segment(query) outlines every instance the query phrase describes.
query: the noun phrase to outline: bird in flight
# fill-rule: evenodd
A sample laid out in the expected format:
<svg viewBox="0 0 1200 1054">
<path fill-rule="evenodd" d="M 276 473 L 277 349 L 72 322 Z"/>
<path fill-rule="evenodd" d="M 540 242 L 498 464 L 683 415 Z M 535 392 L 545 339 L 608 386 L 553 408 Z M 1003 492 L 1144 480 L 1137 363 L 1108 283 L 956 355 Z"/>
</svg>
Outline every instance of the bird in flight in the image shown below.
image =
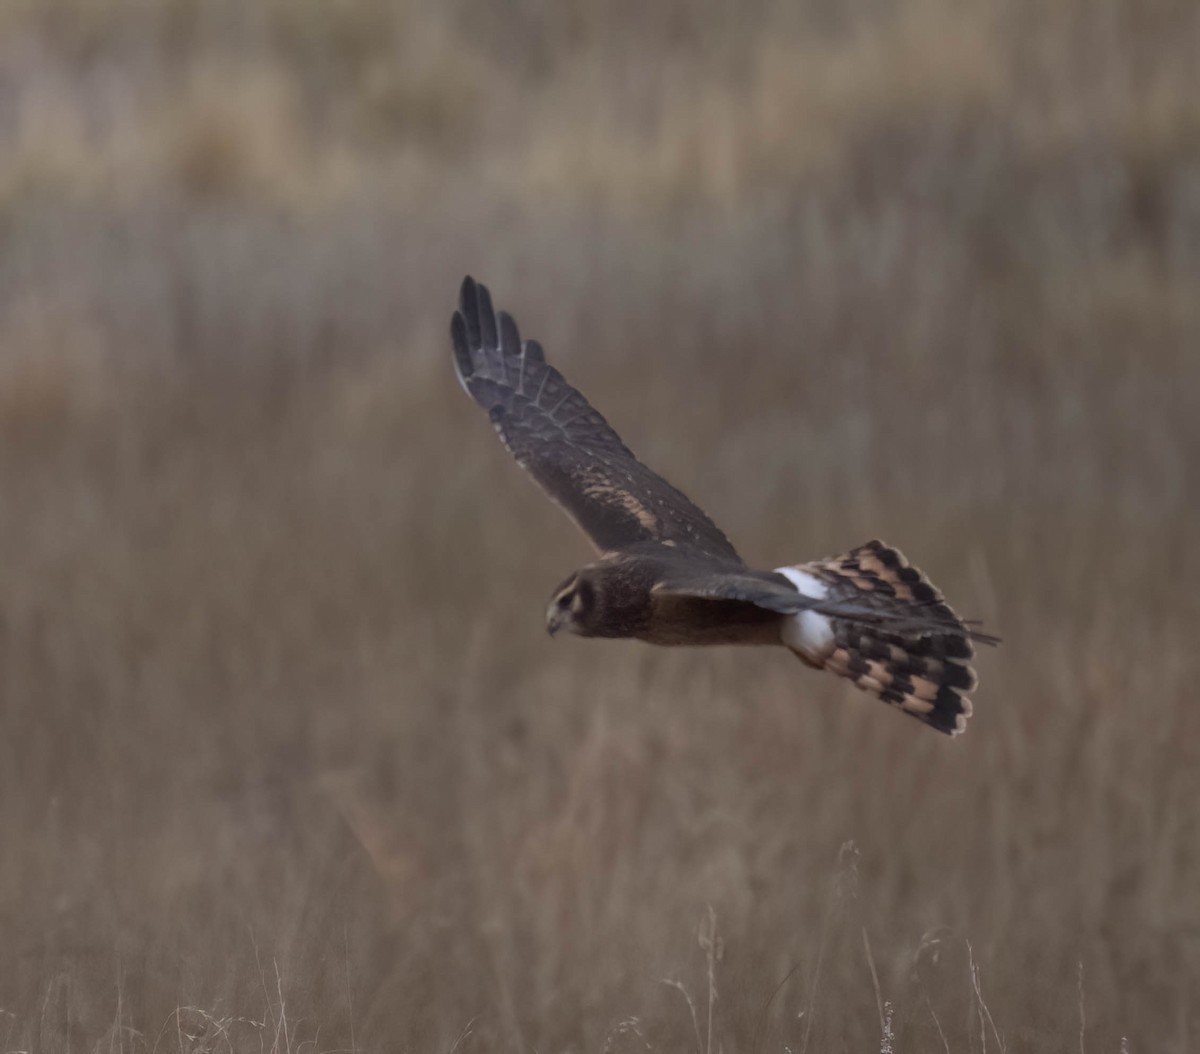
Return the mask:
<svg viewBox="0 0 1200 1054">
<path fill-rule="evenodd" d="M 550 596 L 545 623 L 551 636 L 563 629 L 584 637 L 633 638 L 660 645 L 773 644 L 786 646 L 808 665 L 833 672 L 943 733 L 961 733 L 971 712 L 970 693 L 978 682 L 972 666 L 973 642 L 998 643 L 947 607 L 939 590 L 896 549 L 874 540 L 838 556 L 767 570 L 749 568 L 719 528 L 694 503 L 635 457 L 599 412 L 548 363 L 538 341 L 521 339 L 512 316 L 494 310 L 487 287 L 466 276 L 451 326 L 456 372 L 463 387 L 484 410 L 507 448 L 552 499 L 562 507 L 599 550 L 600 558 L 572 573 Z"/>
</svg>

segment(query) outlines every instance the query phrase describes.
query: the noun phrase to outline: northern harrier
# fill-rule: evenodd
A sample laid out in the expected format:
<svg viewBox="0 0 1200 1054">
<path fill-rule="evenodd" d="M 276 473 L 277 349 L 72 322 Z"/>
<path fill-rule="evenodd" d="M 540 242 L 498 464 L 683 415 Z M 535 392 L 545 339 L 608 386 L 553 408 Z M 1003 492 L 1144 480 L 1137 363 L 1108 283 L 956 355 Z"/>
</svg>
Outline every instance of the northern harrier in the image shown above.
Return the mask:
<svg viewBox="0 0 1200 1054">
<path fill-rule="evenodd" d="M 973 642 L 996 642 L 953 614 L 938 590 L 895 549 L 873 540 L 840 556 L 765 571 L 748 567 L 725 536 L 695 504 L 635 458 L 602 416 L 548 363 L 537 341 L 522 341 L 511 315 L 495 312 L 487 288 L 466 277 L 451 327 L 458 378 L 466 391 L 486 410 L 497 432 L 515 458 L 593 541 L 601 558 L 573 573 L 555 591 L 546 610 L 546 626 L 551 635 L 563 628 L 585 637 L 635 638 L 656 644 L 783 644 L 809 665 L 839 674 L 943 733 L 961 733 L 971 712 Z"/>
</svg>

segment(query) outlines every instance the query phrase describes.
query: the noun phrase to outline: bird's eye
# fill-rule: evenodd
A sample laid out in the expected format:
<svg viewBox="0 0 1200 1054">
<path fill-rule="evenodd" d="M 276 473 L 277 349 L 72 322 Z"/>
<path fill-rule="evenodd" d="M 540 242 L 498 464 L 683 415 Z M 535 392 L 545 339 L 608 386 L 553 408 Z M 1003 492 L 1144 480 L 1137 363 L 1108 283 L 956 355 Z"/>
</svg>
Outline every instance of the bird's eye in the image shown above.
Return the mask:
<svg viewBox="0 0 1200 1054">
<path fill-rule="evenodd" d="M 558 597 L 558 606 L 563 609 L 567 609 L 570 605 L 572 601 L 572 594 L 569 592 L 565 592 Z"/>
</svg>

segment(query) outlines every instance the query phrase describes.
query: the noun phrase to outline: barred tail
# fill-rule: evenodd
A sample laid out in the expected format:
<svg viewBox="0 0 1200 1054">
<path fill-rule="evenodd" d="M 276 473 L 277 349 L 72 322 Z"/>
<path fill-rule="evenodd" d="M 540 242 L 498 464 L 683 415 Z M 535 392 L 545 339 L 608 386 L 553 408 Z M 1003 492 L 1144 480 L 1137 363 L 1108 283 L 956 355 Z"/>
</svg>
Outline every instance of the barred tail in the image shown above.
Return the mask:
<svg viewBox="0 0 1200 1054">
<path fill-rule="evenodd" d="M 973 641 L 996 643 L 996 639 L 980 633 L 955 615 L 936 588 L 895 549 L 874 540 L 843 555 L 777 570 L 791 580 L 802 594 L 827 601 L 817 610 L 803 611 L 784 623 L 782 640 L 807 663 L 851 679 L 857 685 L 947 735 L 962 732 L 972 711 L 969 693 L 977 686 L 977 677 L 970 663 L 974 655 Z"/>
<path fill-rule="evenodd" d="M 977 685 L 977 677 L 969 662 L 974 652 L 969 639 L 961 635 L 931 634 L 913 640 L 844 622 L 846 631 L 825 663 L 826 668 L 853 681 L 857 685 L 944 733 L 955 734 L 964 731 L 973 709 L 969 694 Z"/>
</svg>

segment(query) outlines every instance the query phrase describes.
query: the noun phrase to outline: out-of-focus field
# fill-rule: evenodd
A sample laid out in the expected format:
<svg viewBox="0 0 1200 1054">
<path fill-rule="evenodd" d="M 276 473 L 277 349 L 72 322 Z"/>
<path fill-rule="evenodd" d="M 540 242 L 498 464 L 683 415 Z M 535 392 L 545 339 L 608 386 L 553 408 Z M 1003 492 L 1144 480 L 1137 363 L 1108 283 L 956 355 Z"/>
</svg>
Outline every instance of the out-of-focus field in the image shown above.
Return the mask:
<svg viewBox="0 0 1200 1054">
<path fill-rule="evenodd" d="M 1190 0 L 902 0 L 619 3 L 337 0 L 10 0 L 0 23 L 0 1051 L 734 1051 L 1191 1052 L 1200 1046 L 1200 11 Z M 965 738 L 949 741 L 779 651 L 679 650 L 545 638 L 542 608 L 553 585 L 590 555 L 586 543 L 511 462 L 452 377 L 447 324 L 464 272 L 480 278 L 646 459 L 713 513 L 752 563 L 770 566 L 839 551 L 877 535 L 900 546 L 1005 644 L 981 657 L 975 717 Z"/>
</svg>

